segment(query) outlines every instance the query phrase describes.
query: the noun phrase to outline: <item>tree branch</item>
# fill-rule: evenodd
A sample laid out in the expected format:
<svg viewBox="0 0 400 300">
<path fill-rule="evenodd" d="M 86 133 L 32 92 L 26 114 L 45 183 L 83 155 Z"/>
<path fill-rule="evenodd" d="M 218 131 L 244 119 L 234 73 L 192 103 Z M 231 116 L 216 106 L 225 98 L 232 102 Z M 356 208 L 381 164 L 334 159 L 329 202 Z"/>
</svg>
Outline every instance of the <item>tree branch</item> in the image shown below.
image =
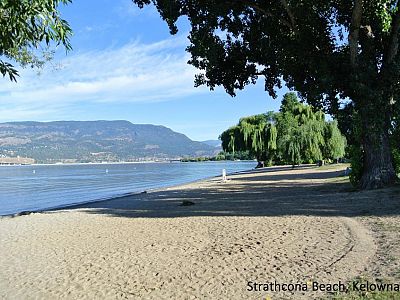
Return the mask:
<svg viewBox="0 0 400 300">
<path fill-rule="evenodd" d="M 261 12 L 263 15 L 271 17 L 274 17 L 274 15 L 268 11 L 252 1 L 250 1 L 242 0 L 241 2 L 257 11 Z"/>
<path fill-rule="evenodd" d="M 349 37 L 348 37 L 350 52 L 350 61 L 352 66 L 355 67 L 356 65 L 356 59 L 358 51 L 359 30 L 361 25 L 362 12 L 362 8 L 363 0 L 355 0 L 352 15 L 350 27 Z"/>
<path fill-rule="evenodd" d="M 294 15 L 288 4 L 286 0 L 280 0 L 280 1 L 282 5 L 285 9 L 287 14 L 288 14 L 290 21 L 291 27 L 294 31 L 294 29 L 296 25 L 296 24 L 295 20 Z"/>
<path fill-rule="evenodd" d="M 385 61 L 386 64 L 388 65 L 392 63 L 398 52 L 399 35 L 400 25 L 400 1 L 398 1 L 396 6 L 397 10 L 395 16 L 394 16 L 392 21 L 391 30 L 387 54 Z"/>
<path fill-rule="evenodd" d="M 263 8 L 261 6 L 254 2 L 250 0 L 250 1 L 245 0 L 241 0 L 242 3 L 254 9 L 254 10 L 259 12 L 265 16 L 271 17 L 272 18 L 276 18 L 276 15 L 275 15 Z M 288 22 L 288 21 L 281 18 L 278 20 L 280 21 L 285 25 L 291 29 L 294 30 L 293 22 L 294 20 L 293 16 L 290 11 L 288 6 L 286 0 L 280 0 L 285 3 L 286 3 L 287 8 L 285 7 L 289 16 L 289 17 L 291 20 L 291 22 Z M 293 21 L 292 19 L 293 17 Z"/>
</svg>

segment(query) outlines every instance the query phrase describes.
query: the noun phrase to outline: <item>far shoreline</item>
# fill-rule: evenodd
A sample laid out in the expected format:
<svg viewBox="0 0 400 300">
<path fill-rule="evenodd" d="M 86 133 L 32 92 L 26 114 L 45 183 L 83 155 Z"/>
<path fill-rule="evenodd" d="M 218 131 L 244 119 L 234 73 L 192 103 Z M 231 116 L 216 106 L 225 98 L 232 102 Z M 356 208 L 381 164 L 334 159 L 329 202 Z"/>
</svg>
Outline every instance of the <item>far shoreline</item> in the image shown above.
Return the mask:
<svg viewBox="0 0 400 300">
<path fill-rule="evenodd" d="M 72 163 L 46 163 L 24 164 L 0 164 L 0 167 L 16 167 L 39 166 L 68 166 L 91 165 L 122 165 L 131 164 L 160 163 L 164 164 L 169 163 L 181 163 L 185 164 L 192 163 L 208 163 L 241 162 L 257 162 L 254 160 L 226 160 L 212 161 L 208 160 L 208 161 L 185 162 L 173 159 L 165 160 L 161 161 L 155 160 L 144 161 L 122 162 L 94 162 Z"/>
</svg>

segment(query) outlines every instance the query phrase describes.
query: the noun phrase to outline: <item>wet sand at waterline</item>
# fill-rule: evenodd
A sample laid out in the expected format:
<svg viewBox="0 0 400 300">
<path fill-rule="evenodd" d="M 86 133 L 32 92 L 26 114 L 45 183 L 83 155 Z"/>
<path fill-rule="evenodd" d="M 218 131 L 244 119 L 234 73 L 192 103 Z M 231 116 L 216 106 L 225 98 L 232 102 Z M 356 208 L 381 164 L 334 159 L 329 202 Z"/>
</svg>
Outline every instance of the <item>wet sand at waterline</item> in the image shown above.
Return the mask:
<svg viewBox="0 0 400 300">
<path fill-rule="evenodd" d="M 311 292 L 264 292 L 249 291 L 248 282 L 307 283 L 313 282 L 332 283 L 349 281 L 360 275 L 369 278 L 384 278 L 395 282 L 400 274 L 400 189 L 396 187 L 375 191 L 353 192 L 346 177 L 342 177 L 344 166 L 325 168 L 300 167 L 293 170 L 289 167 L 275 167 L 229 176 L 227 183 L 216 178 L 128 197 L 83 205 L 61 210 L 0 219 L 0 299 L 102 298 L 161 299 L 260 299 L 264 297 L 297 299 L 325 295 Z M 190 201 L 195 205 L 181 206 L 182 201 Z"/>
</svg>

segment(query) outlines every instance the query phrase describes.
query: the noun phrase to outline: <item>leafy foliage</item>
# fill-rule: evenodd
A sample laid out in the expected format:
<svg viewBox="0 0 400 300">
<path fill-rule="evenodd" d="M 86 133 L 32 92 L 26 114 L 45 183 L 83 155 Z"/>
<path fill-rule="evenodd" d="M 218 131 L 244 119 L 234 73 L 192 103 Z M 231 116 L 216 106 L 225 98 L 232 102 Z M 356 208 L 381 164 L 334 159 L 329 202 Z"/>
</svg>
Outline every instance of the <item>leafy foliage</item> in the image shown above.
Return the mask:
<svg viewBox="0 0 400 300">
<path fill-rule="evenodd" d="M 68 4 L 72 0 L 39 0 L 23 1 L 1 0 L 0 5 L 0 72 L 4 78 L 7 74 L 11 81 L 16 81 L 18 72 L 12 63 L 13 61 L 19 64 L 23 67 L 28 66 L 40 68 L 43 64 L 51 59 L 53 53 L 50 49 L 53 41 L 57 47 L 60 43 L 68 50 L 72 49 L 68 38 L 73 34 L 68 22 L 61 18 L 58 8 L 59 4 Z"/>
<path fill-rule="evenodd" d="M 394 148 L 393 151 L 394 162 L 397 175 L 398 174 L 400 174 L 400 150 L 398 148 Z"/>
<path fill-rule="evenodd" d="M 353 103 L 348 103 L 339 110 L 337 116 L 339 123 L 338 123 L 340 131 L 345 135 L 348 144 L 346 156 L 350 158 L 352 170 L 350 174 L 350 180 L 353 186 L 359 186 L 360 182 L 363 172 L 364 168 L 363 164 L 364 154 L 364 150 L 362 144 L 362 120 L 360 115 L 355 109 Z"/>
<path fill-rule="evenodd" d="M 237 126 L 234 126 L 225 131 L 219 136 L 222 141 L 222 146 L 225 151 L 232 152 L 234 156 L 236 151 L 249 151 L 250 155 L 255 156 L 259 161 L 263 161 L 271 159 L 273 153 L 277 148 L 276 142 L 277 132 L 274 124 L 269 120 L 270 114 L 262 114 L 243 118 L 239 122 Z"/>
<path fill-rule="evenodd" d="M 284 97 L 279 113 L 275 113 L 271 112 L 264 114 L 242 118 L 236 126 L 230 128 L 221 134 L 222 146 L 225 151 L 242 150 L 247 150 L 255 155 L 259 161 L 268 161 L 269 165 L 273 159 L 277 162 L 288 163 L 295 165 L 305 162 L 310 163 L 324 159 L 337 159 L 344 156 L 344 150 L 346 143 L 344 136 L 340 133 L 336 121 L 326 122 L 322 111 L 313 111 L 311 107 L 300 103 L 294 93 L 287 93 Z"/>
<path fill-rule="evenodd" d="M 391 143 L 392 151 L 396 172 L 400 177 L 400 123 L 400 103 L 398 100 L 395 104 L 394 109 L 394 117 L 392 121 L 391 136 Z"/>
<path fill-rule="evenodd" d="M 223 86 L 229 94 L 234 95 L 236 89 L 242 89 L 248 84 L 254 83 L 260 75 L 265 79 L 265 89 L 273 96 L 277 96 L 274 88 L 282 86 L 282 79 L 290 86 L 301 92 L 301 96 L 317 105 L 324 106 L 334 113 L 338 108 L 338 100 L 347 97 L 353 98 L 355 91 L 354 82 L 360 79 L 365 80 L 369 78 L 355 78 L 351 68 L 350 53 L 353 46 L 351 39 L 345 41 L 344 32 L 358 31 L 358 38 L 355 42 L 360 43 L 360 50 L 356 53 L 358 66 L 371 80 L 370 73 L 379 71 L 379 66 L 383 63 L 392 39 L 391 33 L 398 11 L 396 3 L 392 0 L 364 1 L 361 12 L 362 16 L 361 25 L 354 29 L 353 12 L 355 10 L 354 1 L 341 0 L 331 1 L 290 1 L 286 0 L 274 1 L 245 0 L 235 1 L 152 0 L 132 0 L 140 7 L 153 3 L 169 27 L 172 35 L 178 31 L 176 23 L 180 16 L 187 16 L 191 26 L 189 38 L 191 44 L 187 49 L 192 57 L 189 62 L 203 72 L 196 77 L 196 84 L 206 84 L 212 89 L 219 85 Z"/>
<path fill-rule="evenodd" d="M 342 157 L 344 157 L 345 153 L 346 141 L 340 131 L 338 127 L 337 121 L 327 122 L 325 129 L 325 153 L 326 157 L 329 157 L 336 160 Z"/>
<path fill-rule="evenodd" d="M 363 172 L 363 157 L 364 153 L 361 147 L 356 145 L 351 145 L 349 148 L 349 152 L 351 164 L 351 172 L 349 176 L 351 182 L 353 186 L 358 186 Z"/>
<path fill-rule="evenodd" d="M 325 134 L 326 128 L 330 124 L 325 122 L 325 118 L 322 111 L 318 111 L 314 112 L 310 106 L 299 103 L 294 93 L 289 93 L 284 96 L 279 116 L 277 118 L 278 130 L 279 134 L 281 159 L 286 162 L 294 165 L 303 162 L 311 163 L 323 159 L 325 153 L 325 158 L 331 158 L 331 152 L 338 151 L 332 148 L 338 145 L 327 142 Z M 344 140 L 339 131 L 338 139 Z"/>
<path fill-rule="evenodd" d="M 194 162 L 211 161 L 215 161 L 234 160 L 254 160 L 254 156 L 250 155 L 251 154 L 247 151 L 237 151 L 233 154 L 228 152 L 222 151 L 215 156 L 188 157 L 186 157 L 179 160 L 182 162 Z"/>
</svg>

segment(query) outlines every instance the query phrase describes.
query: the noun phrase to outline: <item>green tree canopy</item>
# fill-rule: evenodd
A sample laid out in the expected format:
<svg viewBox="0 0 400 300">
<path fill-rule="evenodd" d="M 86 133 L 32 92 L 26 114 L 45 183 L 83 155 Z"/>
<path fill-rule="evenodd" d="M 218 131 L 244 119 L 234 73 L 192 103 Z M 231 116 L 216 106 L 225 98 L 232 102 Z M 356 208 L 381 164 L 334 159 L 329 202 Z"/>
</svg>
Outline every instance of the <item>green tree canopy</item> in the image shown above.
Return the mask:
<svg viewBox="0 0 400 300">
<path fill-rule="evenodd" d="M 332 159 L 336 160 L 344 156 L 345 154 L 346 140 L 341 133 L 338 127 L 337 121 L 331 121 L 326 124 L 325 131 L 325 149 L 324 147 L 325 156 Z"/>
<path fill-rule="evenodd" d="M 58 5 L 70 3 L 72 0 L 23 0 L 19 1 L 11 0 L 0 0 L 0 73 L 4 76 L 8 75 L 11 81 L 16 81 L 18 73 L 13 64 L 15 62 L 22 66 L 41 67 L 51 56 L 52 51 L 48 51 L 53 41 L 56 45 L 63 44 L 66 49 L 70 51 L 71 47 L 69 40 L 72 31 L 68 23 L 62 19 L 58 10 Z"/>
<path fill-rule="evenodd" d="M 314 111 L 311 106 L 300 103 L 294 93 L 288 93 L 284 97 L 279 113 L 270 113 L 241 118 L 238 124 L 223 132 L 220 137 L 222 141 L 222 146 L 225 151 L 232 152 L 237 150 L 250 152 L 260 161 L 264 161 L 297 165 L 301 163 L 311 163 L 325 159 L 338 159 L 344 156 L 344 150 L 346 143 L 345 137 L 341 134 L 336 121 L 326 122 L 324 114 L 321 110 Z"/>
<path fill-rule="evenodd" d="M 279 150 L 282 160 L 294 165 L 303 162 L 311 163 L 324 158 L 322 149 L 325 144 L 324 136 L 324 132 L 326 124 L 324 114 L 321 110 L 313 111 L 311 106 L 299 103 L 294 93 L 288 93 L 283 98 L 280 112 L 277 117 L 278 137 Z"/>
<path fill-rule="evenodd" d="M 284 113 L 287 112 L 294 112 L 295 109 L 299 104 L 298 98 L 294 92 L 289 92 L 284 95 L 281 103 L 280 112 Z"/>
<path fill-rule="evenodd" d="M 291 89 L 299 91 L 301 97 L 316 107 L 322 108 L 335 116 L 343 99 L 351 99 L 362 120 L 362 144 L 364 155 L 364 164 L 361 188 L 373 188 L 392 183 L 396 177 L 394 170 L 389 141 L 389 130 L 393 115 L 392 104 L 398 102 L 400 87 L 400 55 L 398 55 L 400 22 L 400 1 L 390 0 L 252 0 L 222 1 L 206 0 L 202 1 L 188 0 L 132 0 L 140 7 L 152 3 L 156 6 L 161 16 L 168 24 L 172 34 L 177 32 L 176 21 L 182 16 L 188 17 L 191 27 L 189 35 L 190 44 L 186 50 L 192 55 L 189 63 L 202 71 L 195 78 L 195 85 L 205 84 L 211 89 L 222 85 L 230 95 L 235 95 L 235 91 L 249 84 L 254 84 L 261 75 L 265 81 L 265 88 L 271 96 L 276 97 L 276 88 L 280 88 L 284 83 Z"/>
<path fill-rule="evenodd" d="M 271 118 L 274 118 L 274 114 L 268 113 L 266 114 L 262 114 L 241 118 L 238 125 L 231 127 L 222 133 L 219 138 L 221 139 L 223 149 L 228 152 L 243 151 L 249 151 L 250 154 L 256 157 L 258 161 L 265 161 L 271 159 L 274 151 L 277 147 L 276 142 L 277 132 L 274 124 Z"/>
</svg>

